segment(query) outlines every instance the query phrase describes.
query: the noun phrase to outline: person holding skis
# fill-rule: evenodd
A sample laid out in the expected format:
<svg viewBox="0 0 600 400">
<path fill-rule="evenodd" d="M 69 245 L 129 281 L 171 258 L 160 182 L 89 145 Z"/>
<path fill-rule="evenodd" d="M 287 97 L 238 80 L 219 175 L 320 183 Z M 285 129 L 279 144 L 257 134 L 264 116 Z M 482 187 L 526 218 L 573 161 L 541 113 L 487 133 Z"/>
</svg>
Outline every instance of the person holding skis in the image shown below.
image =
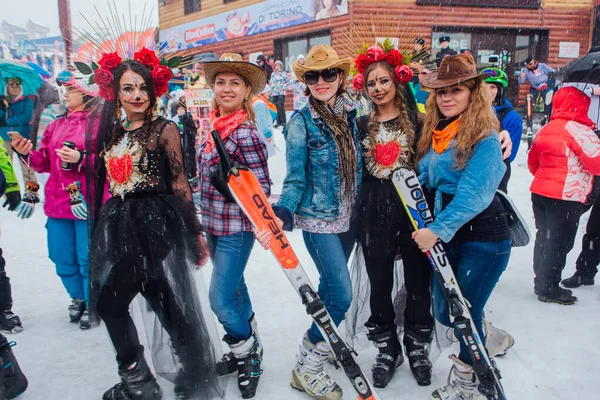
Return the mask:
<svg viewBox="0 0 600 400">
<path fill-rule="evenodd" d="M 540 301 L 570 305 L 575 303 L 577 299 L 570 290 L 559 287 L 567 255 L 573 247 L 581 215 L 588 210 L 594 199 L 593 188 L 594 175 L 600 175 L 600 141 L 592 129 L 593 123 L 588 116 L 590 98 L 583 92 L 574 87 L 563 87 L 554 96 L 554 104 L 549 123 L 542 128 L 535 137 L 528 155 L 528 167 L 534 178 L 530 188 L 532 195 L 533 210 L 537 231 L 534 250 L 533 267 L 535 275 L 534 284 L 534 292 Z"/>
<path fill-rule="evenodd" d="M 22 322 L 18 316 L 12 312 L 13 300 L 10 280 L 6 273 L 6 262 L 4 258 L 2 249 L 0 247 L 0 331 L 7 333 L 20 333 L 23 329 Z M 4 146 L 0 146 L 0 188 L 5 198 L 3 205 L 9 211 L 17 211 L 19 205 L 21 201 L 21 195 L 18 181 L 12 165 L 12 161 L 5 149 Z M 3 144 L 1 137 L 0 144 Z"/>
<path fill-rule="evenodd" d="M 462 54 L 443 57 L 439 72 L 421 76 L 422 86 L 432 89 L 426 104 L 427 111 L 421 136 L 418 142 L 416 158 L 419 170 L 419 179 L 425 190 L 429 190 L 434 200 L 433 212 L 436 219 L 426 228 L 422 228 L 413 233 L 414 240 L 423 252 L 431 250 L 440 239 L 443 244 L 449 261 L 456 272 L 457 283 L 471 306 L 470 312 L 479 335 L 483 339 L 482 316 L 485 305 L 508 262 L 511 249 L 511 240 L 504 208 L 495 193 L 506 169 L 502 159 L 500 142 L 497 132 L 500 125 L 490 105 L 490 97 L 483 81 L 488 75 L 478 75 L 472 55 Z M 468 346 L 461 340 L 459 356 L 450 356 L 453 364 L 448 384 L 434 391 L 431 399 L 461 399 L 486 400 L 486 396 L 478 390 L 479 380 L 472 367 L 473 363 Z M 434 308 L 437 319 L 445 325 L 450 325 L 449 306 L 444 295 L 444 288 L 434 279 Z"/>
<path fill-rule="evenodd" d="M 509 156 L 504 160 L 507 168 L 506 172 L 499 187 L 503 192 L 508 193 L 508 184 L 511 174 L 511 163 L 515 158 L 520 145 L 523 127 L 523 121 L 521 116 L 513 108 L 510 102 L 505 96 L 505 91 L 508 86 L 508 77 L 504 71 L 496 68 L 486 68 L 479 73 L 489 75 L 485 80 L 486 86 L 490 93 L 492 99 L 492 103 L 499 122 L 501 131 L 507 131 L 510 136 L 512 147 Z"/>
<path fill-rule="evenodd" d="M 365 325 L 368 330 L 368 337 L 379 351 L 372 369 L 374 386 L 378 388 L 387 387 L 395 372 L 404 360 L 396 325 L 393 298 L 395 259 L 398 251 L 402 258 L 407 301 L 404 313 L 404 336 L 403 341 L 410 368 L 418 384 L 422 386 L 430 385 L 432 364 L 429 359 L 428 348 L 431 341 L 434 321 L 430 311 L 431 305 L 431 268 L 427 259 L 412 239 L 413 228 L 391 179 L 393 172 L 401 166 L 413 167 L 415 142 L 420 130 L 414 98 L 408 85 L 413 75 L 409 66 L 403 63 L 401 53 L 392 47 L 387 47 L 387 42 L 370 47 L 366 52 L 360 51 L 355 61 L 357 72 L 353 80 L 356 90 L 365 90 L 373 106 L 370 114 L 358 118 L 357 123 L 360 132 L 363 156 L 363 185 L 361 189 L 358 237 L 361 246 L 370 285 L 370 304 L 371 314 Z"/>
<path fill-rule="evenodd" d="M 148 340 L 155 371 L 174 383 L 175 399 L 182 400 L 200 396 L 208 400 L 223 396 L 222 383 L 216 372 L 218 340 L 211 335 L 215 328 L 210 317 L 204 315 L 196 283 L 201 276 L 194 275 L 195 270 L 207 262 L 209 254 L 202 228 L 197 217 L 190 187 L 186 176 L 180 135 L 177 124 L 152 115 L 157 99 L 165 93 L 172 75 L 166 59 L 160 60 L 151 49 L 142 48 L 134 52 L 133 59 L 124 59 L 129 53 L 103 53 L 93 78 L 100 87 L 100 94 L 105 100 L 96 146 L 97 165 L 90 166 L 88 179 L 94 182 L 90 211 L 94 229 L 90 247 L 91 303 L 104 322 L 115 349 L 120 381 L 104 393 L 104 400 L 147 399 L 161 399 L 162 391 L 145 359 L 137 330 L 129 311 L 132 300 L 140 293 L 147 302 L 140 308 L 149 329 Z M 104 181 L 108 178 L 111 197 L 102 206 Z"/>
<path fill-rule="evenodd" d="M 22 138 L 13 140 L 13 146 L 20 157 L 38 173 L 49 173 L 49 179 L 45 187 L 45 196 L 44 211 L 48 218 L 46 225 L 49 257 L 56 267 L 56 272 L 71 299 L 68 309 L 71 323 L 79 323 L 81 329 L 91 328 L 89 309 L 89 282 L 87 201 L 86 172 L 85 166 L 88 161 L 86 157 L 93 156 L 93 152 L 86 150 L 86 132 L 96 132 L 99 120 L 91 115 L 91 111 L 96 103 L 94 99 L 98 94 L 98 88 L 87 84 L 87 78 L 77 78 L 72 72 L 64 70 L 57 76 L 57 84 L 66 88 L 64 97 L 67 113 L 54 121 L 46 128 L 41 141 L 39 150 L 33 150 L 32 141 Z"/>
<path fill-rule="evenodd" d="M 351 100 L 345 94 L 345 81 L 353 61 L 349 58 L 340 59 L 335 50 L 329 45 L 315 45 L 308 51 L 305 64 L 293 63 L 293 74 L 307 86 L 308 105 L 293 115 L 285 129 L 287 170 L 280 199 L 273 209 L 284 229 L 290 231 L 294 226 L 301 229 L 306 246 L 320 274 L 319 295 L 336 326 L 342 321 L 351 303 L 352 289 L 347 263 L 355 241 L 354 217 L 362 179 L 362 156 L 360 150 L 360 137 L 355 121 L 356 111 Z M 302 339 L 295 367 L 292 371 L 291 386 L 305 392 L 311 397 L 323 400 L 338 400 L 342 398 L 342 390 L 333 378 L 323 369 L 332 351 L 314 322 Z M 266 249 L 270 247 L 271 231 L 255 232 L 259 241 Z"/>
<path fill-rule="evenodd" d="M 237 372 L 239 389 L 243 398 L 250 398 L 255 395 L 261 373 L 262 347 L 258 334 L 256 320 L 244 277 L 244 272 L 255 241 L 251 224 L 227 188 L 226 177 L 213 139 L 211 135 L 198 151 L 202 221 L 207 232 L 207 239 L 213 266 L 209 293 L 211 308 L 227 333 L 223 339 L 229 346 L 231 352 L 224 356 L 218 366 L 219 375 Z M 268 155 L 266 145 L 257 129 L 252 99 L 263 91 L 266 84 L 265 74 L 258 66 L 243 61 L 240 54 L 224 53 L 218 61 L 204 63 L 208 83 L 215 94 L 210 117 L 213 128 L 221 137 L 233 164 L 247 166 L 254 172 L 268 197 L 270 193 L 270 181 L 267 161 Z"/>
</svg>

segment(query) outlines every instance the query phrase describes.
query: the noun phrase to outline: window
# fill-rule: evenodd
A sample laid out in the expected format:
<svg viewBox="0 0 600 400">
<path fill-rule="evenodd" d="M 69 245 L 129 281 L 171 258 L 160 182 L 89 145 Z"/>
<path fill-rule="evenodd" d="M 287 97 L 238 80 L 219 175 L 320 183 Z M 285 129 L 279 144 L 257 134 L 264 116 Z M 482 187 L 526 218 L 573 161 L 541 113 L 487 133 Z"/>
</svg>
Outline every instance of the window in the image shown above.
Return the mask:
<svg viewBox="0 0 600 400">
<path fill-rule="evenodd" d="M 331 35 L 329 31 L 314 33 L 301 37 L 295 36 L 291 38 L 279 40 L 279 43 L 275 42 L 276 58 L 280 57 L 284 64 L 284 69 L 289 72 L 292 71 L 292 64 L 296 59 L 298 55 L 303 55 L 305 56 L 310 48 L 315 45 L 322 44 L 331 45 Z"/>
<path fill-rule="evenodd" d="M 196 12 L 201 10 L 201 1 L 199 0 L 184 0 L 184 14 L 186 15 L 191 13 Z"/>
</svg>

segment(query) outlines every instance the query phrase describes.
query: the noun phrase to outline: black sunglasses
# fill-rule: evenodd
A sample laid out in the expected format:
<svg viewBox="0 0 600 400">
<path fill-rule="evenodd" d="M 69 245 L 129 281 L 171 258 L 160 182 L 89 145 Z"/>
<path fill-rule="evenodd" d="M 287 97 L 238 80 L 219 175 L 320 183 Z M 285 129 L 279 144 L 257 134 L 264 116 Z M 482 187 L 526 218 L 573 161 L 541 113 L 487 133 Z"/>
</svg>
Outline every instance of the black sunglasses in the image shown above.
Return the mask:
<svg viewBox="0 0 600 400">
<path fill-rule="evenodd" d="M 319 77 L 322 77 L 325 82 L 334 82 L 337 78 L 340 73 L 340 70 L 335 68 L 331 68 L 318 71 L 308 71 L 305 73 L 303 75 L 304 82 L 309 85 L 315 85 L 319 81 Z"/>
</svg>

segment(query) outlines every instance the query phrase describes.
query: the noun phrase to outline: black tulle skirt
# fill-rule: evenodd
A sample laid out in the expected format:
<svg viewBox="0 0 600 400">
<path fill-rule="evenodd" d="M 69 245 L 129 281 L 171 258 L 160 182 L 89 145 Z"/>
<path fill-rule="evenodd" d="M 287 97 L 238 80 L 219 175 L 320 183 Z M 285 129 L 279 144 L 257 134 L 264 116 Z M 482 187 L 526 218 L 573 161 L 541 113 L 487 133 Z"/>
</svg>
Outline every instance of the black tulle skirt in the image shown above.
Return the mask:
<svg viewBox="0 0 600 400">
<path fill-rule="evenodd" d="M 102 208 L 94 232 L 90 250 L 91 304 L 94 308 L 103 291 L 112 290 L 112 286 L 119 287 L 147 282 L 158 282 L 175 296 L 171 310 L 161 309 L 155 310 L 140 296 L 140 309 L 156 373 L 173 382 L 181 364 L 193 365 L 194 370 L 200 371 L 204 389 L 199 399 L 205 400 L 224 396 L 226 382 L 216 374 L 216 361 L 222 356 L 222 349 L 201 272 L 197 272 L 195 267 L 199 257 L 198 236 L 201 232 L 201 227 L 193 206 L 175 196 L 163 194 L 145 194 L 119 198 L 110 198 Z M 168 332 L 163 321 L 166 316 L 184 319 Z M 184 328 L 186 332 L 175 331 Z"/>
</svg>

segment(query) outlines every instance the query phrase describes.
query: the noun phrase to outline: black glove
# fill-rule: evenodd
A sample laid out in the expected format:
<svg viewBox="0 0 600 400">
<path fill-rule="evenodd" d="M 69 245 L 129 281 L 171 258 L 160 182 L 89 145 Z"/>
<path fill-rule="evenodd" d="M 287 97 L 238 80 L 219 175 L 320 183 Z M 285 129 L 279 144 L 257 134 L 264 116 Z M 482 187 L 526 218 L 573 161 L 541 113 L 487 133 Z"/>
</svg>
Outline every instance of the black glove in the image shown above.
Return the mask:
<svg viewBox="0 0 600 400">
<path fill-rule="evenodd" d="M 211 183 L 220 194 L 225 198 L 226 202 L 231 203 L 236 203 L 236 202 L 227 184 L 227 173 L 223 169 L 221 161 L 219 160 L 217 165 L 216 170 L 210 173 L 210 179 Z"/>
<path fill-rule="evenodd" d="M 13 192 L 5 193 L 5 201 L 3 205 L 5 209 L 8 205 L 8 210 L 11 211 L 15 211 L 16 208 L 21 201 L 21 195 L 19 191 L 15 191 Z"/>
<path fill-rule="evenodd" d="M 6 110 L 8 108 L 9 104 L 8 100 L 4 96 L 0 96 L 0 110 Z"/>
</svg>

